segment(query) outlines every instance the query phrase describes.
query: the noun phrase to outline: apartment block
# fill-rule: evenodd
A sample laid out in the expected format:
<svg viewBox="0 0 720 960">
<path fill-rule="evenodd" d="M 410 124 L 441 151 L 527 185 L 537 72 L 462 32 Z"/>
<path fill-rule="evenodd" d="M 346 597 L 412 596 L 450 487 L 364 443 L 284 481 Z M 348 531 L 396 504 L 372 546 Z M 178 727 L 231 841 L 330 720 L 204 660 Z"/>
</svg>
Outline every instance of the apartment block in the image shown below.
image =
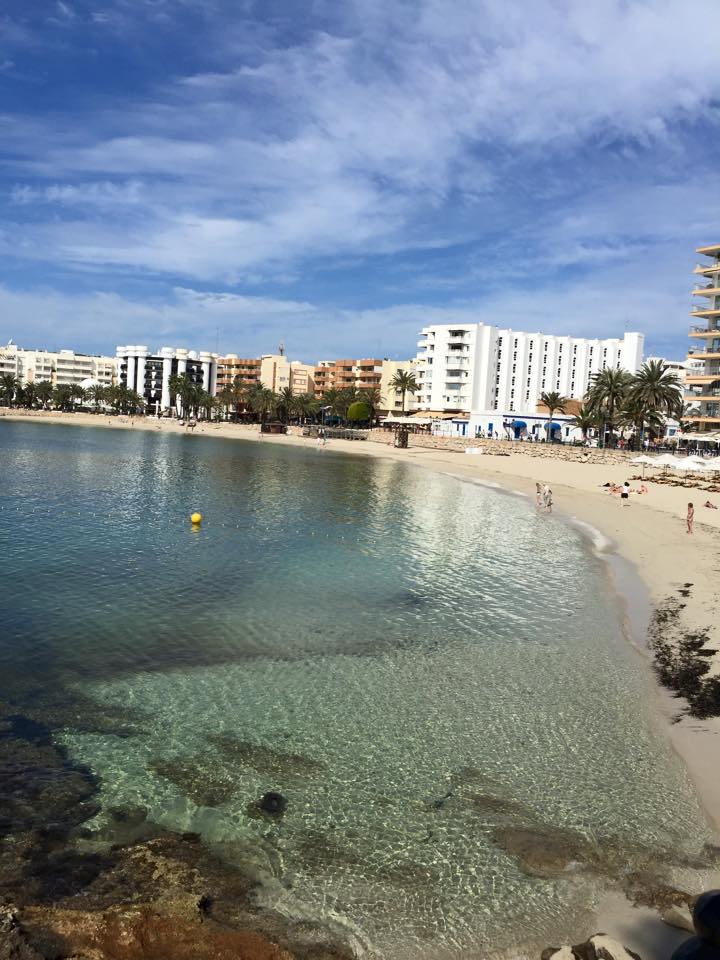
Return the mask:
<svg viewBox="0 0 720 960">
<path fill-rule="evenodd" d="M 25 349 L 10 344 L 0 348 L 0 375 L 8 374 L 16 377 L 22 386 L 43 381 L 50 381 L 54 386 L 73 385 L 80 385 L 85 381 L 95 381 L 105 386 L 110 385 L 115 381 L 117 373 L 116 357 L 83 354 L 67 349 L 56 351 Z"/>
<path fill-rule="evenodd" d="M 698 408 L 687 418 L 698 432 L 717 431 L 720 427 L 720 244 L 696 248 L 696 252 L 704 258 L 695 266 L 694 273 L 702 278 L 692 291 L 693 296 L 701 298 L 691 309 L 691 316 L 700 322 L 693 324 L 688 332 L 694 344 L 688 351 L 688 361 L 702 364 L 702 368 L 686 374 L 687 393 L 686 400 L 696 403 Z"/>
<path fill-rule="evenodd" d="M 172 376 L 186 375 L 207 392 L 214 395 L 217 387 L 217 355 L 209 352 L 198 352 L 178 347 L 163 347 L 155 354 L 151 353 L 145 345 L 117 346 L 119 381 L 145 398 L 147 412 L 157 414 L 171 410 L 171 399 L 170 380 Z"/>
<path fill-rule="evenodd" d="M 619 366 L 634 374 L 642 364 L 644 337 L 639 333 L 626 333 L 623 338 L 591 339 L 523 332 L 482 323 L 426 326 L 418 343 L 417 376 L 420 387 L 417 397 L 417 409 L 459 416 L 459 433 L 482 430 L 494 433 L 513 421 L 516 436 L 537 432 L 543 420 L 537 409 L 541 393 L 555 391 L 568 398 L 581 400 L 587 391 L 592 375 L 607 367 Z"/>
<path fill-rule="evenodd" d="M 240 358 L 233 354 L 229 354 L 218 358 L 217 365 L 217 393 L 221 392 L 225 388 L 233 385 L 236 378 L 240 377 L 243 382 L 251 384 L 260 382 L 261 370 L 261 360 L 257 358 Z"/>
</svg>

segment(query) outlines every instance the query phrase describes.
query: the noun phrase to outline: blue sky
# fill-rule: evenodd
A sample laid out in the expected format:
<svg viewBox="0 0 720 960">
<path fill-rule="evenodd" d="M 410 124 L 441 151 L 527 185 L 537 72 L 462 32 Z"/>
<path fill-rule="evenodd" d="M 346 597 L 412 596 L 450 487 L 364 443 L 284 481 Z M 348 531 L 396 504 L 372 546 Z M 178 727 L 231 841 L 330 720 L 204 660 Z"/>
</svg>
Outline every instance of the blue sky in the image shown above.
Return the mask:
<svg viewBox="0 0 720 960">
<path fill-rule="evenodd" d="M 685 351 L 695 246 L 720 241 L 720 74 L 717 49 L 720 15 L 718 0 L 473 0 L 51 0 L 4 0 L 0 19 L 0 342 L 114 352 L 117 343 L 173 344 L 252 355 L 273 350 L 283 339 L 291 356 L 306 360 L 349 355 L 412 356 L 423 323 L 476 320 L 553 333 L 611 337 L 636 328 L 646 333 L 647 352 L 680 357 Z"/>
</svg>

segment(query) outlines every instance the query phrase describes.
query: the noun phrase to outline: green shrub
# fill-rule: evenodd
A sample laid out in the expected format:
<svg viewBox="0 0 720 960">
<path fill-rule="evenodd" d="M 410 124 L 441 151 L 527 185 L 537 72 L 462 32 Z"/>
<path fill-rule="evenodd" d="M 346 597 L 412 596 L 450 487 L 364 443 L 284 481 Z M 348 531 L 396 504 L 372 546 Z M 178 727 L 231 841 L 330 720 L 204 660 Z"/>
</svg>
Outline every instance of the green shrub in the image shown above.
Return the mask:
<svg viewBox="0 0 720 960">
<path fill-rule="evenodd" d="M 349 406 L 347 413 L 347 420 L 357 422 L 366 421 L 370 419 L 372 412 L 370 405 L 363 401 L 356 401 Z"/>
</svg>

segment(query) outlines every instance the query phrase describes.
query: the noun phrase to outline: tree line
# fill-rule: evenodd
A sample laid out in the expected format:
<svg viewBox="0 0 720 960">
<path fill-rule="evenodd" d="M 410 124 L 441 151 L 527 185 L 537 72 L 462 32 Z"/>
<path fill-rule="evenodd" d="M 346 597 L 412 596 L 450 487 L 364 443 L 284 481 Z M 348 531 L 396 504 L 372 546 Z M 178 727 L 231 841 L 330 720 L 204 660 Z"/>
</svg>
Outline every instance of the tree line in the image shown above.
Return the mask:
<svg viewBox="0 0 720 960">
<path fill-rule="evenodd" d="M 662 360 L 649 360 L 634 375 L 618 367 L 604 369 L 593 375 L 581 406 L 572 419 L 572 423 L 581 430 L 585 441 L 594 430 L 603 445 L 614 445 L 627 430 L 631 439 L 640 444 L 645 438 L 654 439 L 663 436 L 668 418 L 674 418 L 682 424 L 687 412 L 684 403 L 683 387 L 680 379 Z M 548 436 L 551 431 L 550 424 L 555 413 L 565 413 L 570 400 L 557 392 L 553 391 L 541 393 L 540 401 L 548 410 Z"/>
<path fill-rule="evenodd" d="M 263 422 L 269 419 L 277 419 L 285 423 L 295 420 L 302 422 L 332 419 L 342 422 L 373 422 L 384 402 L 379 388 L 329 388 L 319 399 L 310 393 L 297 395 L 288 387 L 277 393 L 255 381 L 248 381 L 238 376 L 215 397 L 185 373 L 170 377 L 169 385 L 171 406 L 177 410 L 180 416 L 213 419 L 255 419 Z M 78 385 L 53 385 L 49 380 L 23 384 L 10 374 L 0 377 L 0 398 L 9 406 L 69 411 L 86 407 L 97 412 L 109 409 L 116 413 L 137 415 L 145 411 L 146 401 L 140 394 L 123 384 L 107 385 L 95 384 L 86 389 Z M 391 387 L 402 395 L 402 409 L 404 413 L 406 395 L 416 393 L 418 386 L 413 374 L 400 369 L 391 382 Z"/>
</svg>

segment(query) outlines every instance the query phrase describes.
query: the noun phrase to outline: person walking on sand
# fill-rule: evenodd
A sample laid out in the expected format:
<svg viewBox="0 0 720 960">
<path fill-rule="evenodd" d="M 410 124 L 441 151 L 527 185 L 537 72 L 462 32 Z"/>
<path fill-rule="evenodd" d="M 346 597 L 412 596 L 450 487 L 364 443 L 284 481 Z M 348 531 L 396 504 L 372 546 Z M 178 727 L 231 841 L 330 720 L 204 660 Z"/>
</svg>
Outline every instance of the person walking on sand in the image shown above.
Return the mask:
<svg viewBox="0 0 720 960">
<path fill-rule="evenodd" d="M 692 502 L 688 503 L 686 522 L 687 524 L 687 534 L 693 534 L 694 522 L 694 506 Z"/>
<path fill-rule="evenodd" d="M 622 487 L 621 494 L 621 505 L 624 507 L 628 505 L 629 501 L 630 490 L 630 486 L 629 481 L 626 480 Z"/>
<path fill-rule="evenodd" d="M 545 484 L 543 488 L 542 495 L 542 501 L 544 509 L 548 513 L 552 513 L 553 502 L 552 491 L 549 485 Z"/>
</svg>

